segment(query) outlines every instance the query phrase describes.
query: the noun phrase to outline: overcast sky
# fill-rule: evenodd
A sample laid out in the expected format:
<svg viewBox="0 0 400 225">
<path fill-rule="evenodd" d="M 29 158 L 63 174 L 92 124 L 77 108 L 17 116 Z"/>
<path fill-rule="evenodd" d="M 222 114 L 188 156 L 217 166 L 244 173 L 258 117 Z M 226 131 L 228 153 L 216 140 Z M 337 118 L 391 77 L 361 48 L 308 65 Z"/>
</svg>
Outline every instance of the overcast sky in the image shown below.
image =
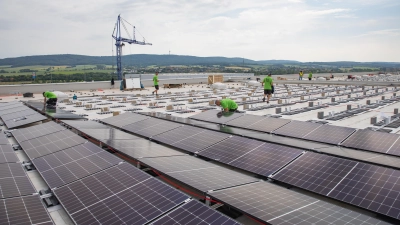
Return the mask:
<svg viewBox="0 0 400 225">
<path fill-rule="evenodd" d="M 383 61 L 400 62 L 400 0 L 141 0 L 0 0 L 0 58 L 34 55 L 61 54 L 74 54 L 98 56 L 111 56 L 113 47 L 111 36 L 118 14 L 135 27 L 154 46 L 126 45 L 123 50 L 123 54 L 168 54 L 204 56 L 242 57 L 255 60 L 286 59 L 302 61 Z M 143 40 L 142 36 L 136 35 L 137 40 Z M 131 31 L 131 25 L 126 26 Z"/>
</svg>

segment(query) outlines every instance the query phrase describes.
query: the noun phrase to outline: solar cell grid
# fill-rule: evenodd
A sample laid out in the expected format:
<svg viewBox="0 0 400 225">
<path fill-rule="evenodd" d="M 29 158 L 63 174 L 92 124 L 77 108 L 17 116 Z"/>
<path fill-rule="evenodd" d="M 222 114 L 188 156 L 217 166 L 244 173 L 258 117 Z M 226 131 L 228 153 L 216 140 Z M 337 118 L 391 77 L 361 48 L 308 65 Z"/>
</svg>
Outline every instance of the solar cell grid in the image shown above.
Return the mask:
<svg viewBox="0 0 400 225">
<path fill-rule="evenodd" d="M 141 135 L 145 137 L 150 137 L 172 130 L 181 126 L 183 125 L 177 123 L 156 119 L 152 118 L 150 119 L 141 121 L 122 127 L 122 129 Z"/>
<path fill-rule="evenodd" d="M 225 163 L 228 163 L 240 157 L 254 149 L 259 147 L 263 145 L 263 142 L 246 138 L 237 136 L 232 137 L 214 145 L 199 153 L 199 155 L 215 160 Z"/>
<path fill-rule="evenodd" d="M 10 144 L 6 136 L 4 135 L 2 135 L 4 134 L 0 132 L 0 145 L 9 145 Z"/>
<path fill-rule="evenodd" d="M 328 196 L 363 208 L 389 216 L 393 218 L 400 219 L 400 171 L 373 165 L 362 163 L 358 163 L 356 167 L 328 194 Z"/>
<path fill-rule="evenodd" d="M 387 154 L 393 155 L 400 156 L 400 137 L 388 150 L 386 153 Z"/>
<path fill-rule="evenodd" d="M 0 200 L 0 224 L 8 225 L 19 224 L 44 224 L 49 225 L 53 223 L 43 205 L 39 196 L 27 196 L 23 197 L 19 197 L 2 200 Z"/>
<path fill-rule="evenodd" d="M 144 116 L 139 114 L 126 112 L 117 116 L 110 117 L 102 120 L 103 124 L 104 123 L 118 127 L 121 127 L 127 125 L 144 120 L 148 119 L 150 117 Z"/>
<path fill-rule="evenodd" d="M 143 224 L 154 219 L 185 201 L 189 197 L 184 194 L 153 178 L 149 175 L 130 165 L 125 163 L 100 172 L 96 174 L 57 189 L 54 192 L 69 214 L 77 224 L 87 224 L 91 222 L 96 222 L 102 224 L 109 224 L 113 223 L 120 224 Z"/>
<path fill-rule="evenodd" d="M 24 141 L 56 132 L 63 130 L 67 129 L 66 128 L 54 122 L 50 121 L 51 122 L 44 123 L 37 125 L 25 128 L 18 129 L 11 131 L 16 140 L 20 143 Z"/>
<path fill-rule="evenodd" d="M 276 130 L 273 133 L 285 136 L 295 137 L 297 138 L 301 138 L 305 136 L 319 127 L 323 125 L 321 124 L 313 123 L 309 122 L 297 121 L 291 121 L 291 122 Z"/>
<path fill-rule="evenodd" d="M 391 146 L 398 140 L 400 136 L 396 134 L 393 134 L 368 130 L 358 130 L 347 139 L 340 145 L 353 148 L 385 153 L 390 150 Z"/>
<path fill-rule="evenodd" d="M 309 152 L 307 152 L 280 171 L 280 172 L 273 176 L 273 179 L 277 180 L 321 194 L 326 195 L 352 170 L 357 163 L 353 161 L 325 155 Z"/>
<path fill-rule="evenodd" d="M 218 132 L 208 130 L 204 130 L 203 132 L 193 135 L 173 144 L 171 144 L 175 147 L 194 153 L 199 152 L 204 149 L 208 147 L 224 140 L 230 137 L 230 136 L 231 135 Z"/>
<path fill-rule="evenodd" d="M 164 133 L 152 137 L 152 139 L 166 144 L 173 145 L 173 143 L 178 142 L 192 136 L 200 133 L 204 131 L 204 129 L 199 128 L 191 126 L 182 126 L 172 130 L 168 131 Z"/>
<path fill-rule="evenodd" d="M 71 147 L 81 144 L 85 143 L 86 140 L 72 132 L 68 130 L 64 130 L 57 132 L 22 142 L 20 145 L 26 153 L 30 159 L 33 159 L 39 157 Z"/>
<path fill-rule="evenodd" d="M 21 164 L 17 163 L 4 163 L 0 165 L 0 198 L 6 198 L 20 196 L 33 194 L 35 191 L 32 185 L 28 179 L 23 169 Z"/>
<path fill-rule="evenodd" d="M 302 154 L 302 150 L 284 146 L 270 143 L 265 143 L 265 144 L 245 154 L 241 157 L 236 159 L 228 164 L 260 175 L 266 176 L 270 175 L 290 162 L 297 157 Z"/>
<path fill-rule="evenodd" d="M 59 187 L 66 184 L 82 178 L 89 175 L 120 163 L 122 160 L 91 143 L 86 143 L 84 144 L 75 146 L 53 154 L 48 155 L 32 160 L 33 163 L 42 176 L 51 188 Z"/>
<path fill-rule="evenodd" d="M 32 123 L 47 119 L 48 118 L 40 114 L 36 113 L 37 114 L 28 115 L 23 117 L 23 119 L 19 119 L 19 118 L 11 120 L 4 121 L 4 122 L 9 129 L 16 128 L 20 126 L 21 126 Z"/>
<path fill-rule="evenodd" d="M 252 124 L 246 128 L 250 129 L 269 133 L 291 122 L 291 121 L 292 120 L 279 118 L 268 117 L 256 123 Z"/>
<path fill-rule="evenodd" d="M 333 144 L 337 145 L 347 138 L 347 137 L 351 134 L 357 129 L 346 127 L 335 126 L 329 125 L 323 125 L 318 128 L 305 136 L 302 138 L 304 139 L 321 142 Z"/>
<path fill-rule="evenodd" d="M 248 115 L 244 114 L 244 116 L 240 117 L 239 117 L 228 122 L 227 121 L 227 125 L 232 126 L 234 126 L 244 128 L 248 127 L 255 123 L 257 123 L 261 121 L 267 117 L 257 116 L 249 114 Z"/>
<path fill-rule="evenodd" d="M 11 106 L 19 105 L 23 105 L 21 102 L 17 101 L 11 101 L 13 102 L 1 103 L 0 104 L 0 109 L 4 109 Z"/>
<path fill-rule="evenodd" d="M 26 109 L 22 111 L 14 112 L 9 114 L 3 115 L 1 117 L 3 121 L 11 120 L 16 118 L 20 118 L 28 115 L 37 114 L 37 112 L 29 108 Z"/>
<path fill-rule="evenodd" d="M 197 201 L 192 200 L 169 213 L 153 223 L 150 224 L 155 225 L 170 225 L 168 224 L 184 225 L 188 224 L 195 225 L 204 225 L 208 224 L 223 225 L 239 225 L 239 223 L 222 214 L 217 211 L 212 209 Z"/>
<path fill-rule="evenodd" d="M 10 146 L 12 145 L 0 145 L 0 163 L 8 163 L 19 162 L 19 160 L 16 155 L 15 156 L 14 149 Z"/>
<path fill-rule="evenodd" d="M 2 109 L 0 112 L 0 117 L 2 117 L 9 114 L 13 114 L 13 113 L 22 111 L 27 110 L 30 108 L 24 105 L 21 105 L 16 107 L 12 106 L 11 106 L 7 108 Z"/>
</svg>

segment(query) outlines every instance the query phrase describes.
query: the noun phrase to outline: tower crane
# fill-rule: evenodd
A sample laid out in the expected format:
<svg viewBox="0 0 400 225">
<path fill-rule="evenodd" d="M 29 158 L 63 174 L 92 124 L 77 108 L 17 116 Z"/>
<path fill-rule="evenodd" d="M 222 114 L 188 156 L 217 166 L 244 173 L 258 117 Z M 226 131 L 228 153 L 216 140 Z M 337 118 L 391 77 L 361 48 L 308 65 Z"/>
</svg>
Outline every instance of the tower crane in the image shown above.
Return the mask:
<svg viewBox="0 0 400 225">
<path fill-rule="evenodd" d="M 132 44 L 145 45 L 153 45 L 150 43 L 146 43 L 144 38 L 143 37 L 143 41 L 137 41 L 135 37 L 135 26 L 132 25 L 125 20 L 119 15 L 118 14 L 117 22 L 116 22 L 112 36 L 115 41 L 116 50 L 117 62 L 117 70 L 118 80 L 122 80 L 122 48 L 125 44 L 124 43 Z M 124 21 L 133 27 L 133 39 L 130 35 L 128 31 L 124 22 Z M 121 36 L 121 25 L 125 30 L 129 38 L 125 38 Z"/>
</svg>

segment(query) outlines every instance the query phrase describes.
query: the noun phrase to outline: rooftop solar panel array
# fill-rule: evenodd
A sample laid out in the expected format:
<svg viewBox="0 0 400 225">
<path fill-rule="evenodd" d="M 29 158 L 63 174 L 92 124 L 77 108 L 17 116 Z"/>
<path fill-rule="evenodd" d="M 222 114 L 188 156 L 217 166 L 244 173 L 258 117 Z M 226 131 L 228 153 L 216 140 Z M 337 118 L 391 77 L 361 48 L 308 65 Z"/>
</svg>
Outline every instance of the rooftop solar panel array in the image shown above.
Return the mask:
<svg viewBox="0 0 400 225">
<path fill-rule="evenodd" d="M 139 114 L 126 112 L 117 116 L 115 116 L 103 119 L 102 121 L 103 123 L 118 127 L 122 127 L 130 124 L 144 120 L 148 119 L 151 117 L 144 116 Z"/>
<path fill-rule="evenodd" d="M 291 122 L 291 120 L 287 119 L 276 118 L 270 117 L 268 117 L 258 122 L 246 127 L 247 128 L 253 130 L 270 133 L 279 128 Z"/>
<path fill-rule="evenodd" d="M 87 143 L 79 145 L 61 151 L 32 160 L 32 162 L 50 187 L 51 188 L 59 187 L 63 185 L 74 181 L 122 162 L 122 160 L 107 152 L 92 143 Z"/>
<path fill-rule="evenodd" d="M 188 135 L 188 137 L 180 141 L 179 141 L 169 145 L 194 153 L 199 152 L 206 148 L 222 141 L 228 138 L 231 135 L 218 132 L 206 130 L 202 132 L 191 136 Z"/>
<path fill-rule="evenodd" d="M 317 129 L 319 127 L 323 125 L 321 124 L 308 122 L 298 121 L 291 121 L 291 122 L 276 130 L 272 133 L 278 134 L 284 136 L 294 137 L 297 138 L 301 138 L 313 131 Z"/>
<path fill-rule="evenodd" d="M 370 225 L 377 224 L 384 225 L 388 224 L 372 217 L 325 202 L 319 200 L 266 182 L 259 182 L 222 190 L 209 193 L 210 196 L 231 206 L 245 213 L 266 223 L 273 224 L 355 224 Z"/>
<path fill-rule="evenodd" d="M 222 112 L 218 110 L 208 110 L 208 111 L 200 113 L 196 115 L 190 117 L 190 118 L 198 120 L 206 121 L 211 122 L 222 124 L 224 124 L 230 121 L 240 117 L 244 115 L 244 114 L 239 113 L 227 112 Z"/>
<path fill-rule="evenodd" d="M 21 142 L 50 134 L 63 130 L 67 129 L 66 128 L 54 122 L 51 121 L 49 122 L 30 127 L 13 130 L 11 132 L 15 138 L 18 142 Z"/>
<path fill-rule="evenodd" d="M 3 121 L 11 120 L 16 118 L 20 118 L 26 116 L 34 114 L 37 114 L 37 112 L 25 106 L 23 106 L 27 108 L 21 111 L 18 111 L 3 115 L 1 117 Z"/>
<path fill-rule="evenodd" d="M 152 118 L 144 120 L 131 124 L 122 127 L 122 129 L 133 133 L 141 135 L 145 137 L 150 137 L 172 130 L 181 126 L 183 125 L 172 122 L 153 118 Z"/>
<path fill-rule="evenodd" d="M 27 110 L 30 109 L 26 106 L 21 104 L 22 105 L 14 106 L 5 107 L 1 110 L 0 115 L 2 117 L 6 115 L 12 114 L 18 112 L 25 111 L 23 110 Z"/>
<path fill-rule="evenodd" d="M 120 224 L 143 224 L 156 218 L 184 202 L 189 197 L 184 194 L 159 181 L 129 164 L 124 163 L 120 165 L 115 166 L 75 182 L 54 190 L 55 194 L 64 207 L 71 216 L 75 223 L 80 224 L 89 224 L 93 223 L 100 224 L 109 224 L 113 223 Z"/>
<path fill-rule="evenodd" d="M 204 225 L 208 224 L 223 225 L 239 225 L 239 223 L 233 220 L 219 212 L 214 210 L 195 200 L 192 200 L 187 203 L 183 205 L 164 216 L 159 219 L 153 223 L 150 224 L 155 225 L 168 225 L 172 224 L 179 225 L 185 225 L 189 224 L 194 225 Z"/>
<path fill-rule="evenodd" d="M 199 128 L 191 126 L 182 126 L 177 128 L 153 137 L 151 138 L 154 140 L 167 144 L 172 145 L 177 142 L 181 141 L 187 138 L 200 133 L 204 131 L 204 129 Z"/>
<path fill-rule="evenodd" d="M 12 145 L 0 145 L 0 164 L 3 163 L 12 163 L 19 162 L 19 160 L 16 155 L 15 156 L 14 149 L 10 146 Z"/>
<path fill-rule="evenodd" d="M 0 198 L 7 198 L 33 194 L 35 191 L 20 163 L 4 163 L 0 165 Z"/>
<path fill-rule="evenodd" d="M 314 141 L 327 143 L 336 145 L 340 143 L 353 133 L 356 129 L 352 128 L 336 126 L 328 125 L 324 125 L 319 127 L 315 130 L 301 138 Z"/>
<path fill-rule="evenodd" d="M 32 224 L 49 225 L 53 224 L 53 223 L 49 215 L 45 209 L 43 204 L 39 196 L 35 195 L 35 196 L 18 197 L 6 199 L 0 199 L 0 224 L 4 225 L 25 224 Z"/>
<path fill-rule="evenodd" d="M 266 117 L 259 116 L 248 114 L 244 114 L 243 116 L 239 117 L 228 122 L 227 121 L 227 125 L 232 126 L 244 128 L 251 126 L 251 125 L 259 122 L 266 118 Z"/>
<path fill-rule="evenodd" d="M 64 130 L 57 132 L 22 142 L 19 144 L 26 153 L 30 159 L 33 159 L 39 157 L 71 147 L 81 144 L 85 143 L 86 140 L 72 132 L 68 130 Z"/>
</svg>

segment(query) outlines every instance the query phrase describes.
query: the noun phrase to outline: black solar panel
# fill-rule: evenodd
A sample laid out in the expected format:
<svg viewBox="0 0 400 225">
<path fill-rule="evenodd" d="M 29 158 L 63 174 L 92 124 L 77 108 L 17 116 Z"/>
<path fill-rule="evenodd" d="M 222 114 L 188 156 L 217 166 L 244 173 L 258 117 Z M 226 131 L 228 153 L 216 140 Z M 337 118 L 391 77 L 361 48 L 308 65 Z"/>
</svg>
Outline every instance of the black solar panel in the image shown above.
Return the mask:
<svg viewBox="0 0 400 225">
<path fill-rule="evenodd" d="M 17 127 L 40 121 L 45 120 L 48 118 L 40 114 L 36 113 L 36 114 L 29 115 L 21 117 L 22 118 L 17 118 L 10 120 L 4 121 L 4 122 L 9 129 L 17 128 Z"/>
<path fill-rule="evenodd" d="M 328 125 L 324 125 L 319 127 L 315 130 L 303 137 L 303 139 L 311 140 L 314 141 L 327 143 L 336 145 L 340 143 L 344 140 L 356 130 L 355 128 L 344 127 Z"/>
<path fill-rule="evenodd" d="M 333 198 L 373 211 L 398 219 L 400 219 L 400 171 L 392 169 L 362 163 L 358 163 L 349 173 L 328 195 Z"/>
<path fill-rule="evenodd" d="M 30 195 L 36 192 L 33 187 L 26 175 L 23 169 L 21 164 L 17 163 L 4 163 L 0 165 L 0 198 L 6 198 L 26 195 Z"/>
<path fill-rule="evenodd" d="M 89 224 L 93 223 L 108 224 L 143 224 L 156 218 L 187 200 L 188 196 L 161 182 L 140 170 L 129 164 L 124 163 L 100 172 L 75 182 L 54 190 L 55 195 L 64 207 L 76 224 Z"/>
<path fill-rule="evenodd" d="M 19 160 L 17 156 L 15 155 L 14 150 L 11 146 L 12 145 L 0 145 L 0 163 L 8 163 L 19 162 Z"/>
<path fill-rule="evenodd" d="M 89 120 L 85 121 L 67 120 L 62 120 L 63 123 L 78 130 L 81 129 L 99 129 L 103 128 L 104 129 L 109 128 L 108 126 L 95 121 L 91 121 Z"/>
<path fill-rule="evenodd" d="M 171 177 L 196 189 L 205 192 L 218 189 L 231 187 L 239 185 L 258 181 L 258 179 L 245 175 L 236 172 L 213 164 L 191 156 L 180 156 L 176 157 L 148 158 L 140 160 L 145 164 Z"/>
<path fill-rule="evenodd" d="M 217 114 L 222 112 L 218 110 L 209 110 L 193 116 L 190 117 L 190 118 L 198 120 L 206 121 L 211 122 L 222 124 L 224 124 L 230 121 L 240 117 L 244 115 L 243 113 L 223 112 L 221 116 L 217 115 Z"/>
<path fill-rule="evenodd" d="M 301 138 L 305 136 L 319 127 L 323 125 L 321 124 L 308 122 L 298 121 L 294 121 L 293 119 L 293 121 L 274 131 L 273 133 L 285 136 L 295 137 L 297 138 Z"/>
<path fill-rule="evenodd" d="M 387 154 L 398 156 L 400 156 L 400 137 L 389 149 L 386 153 Z"/>
<path fill-rule="evenodd" d="M 16 118 L 20 118 L 28 115 L 37 114 L 37 112 L 25 106 L 26 108 L 26 109 L 21 111 L 15 112 L 9 114 L 3 115 L 1 117 L 3 121 L 11 120 Z"/>
<path fill-rule="evenodd" d="M 173 156 L 178 155 L 185 155 L 185 154 L 167 147 L 157 144 L 148 140 L 142 139 L 137 139 L 135 140 L 109 140 L 105 142 L 108 145 L 114 149 L 131 157 L 138 159 L 138 158 L 151 157 Z"/>
<path fill-rule="evenodd" d="M 193 200 L 176 209 L 164 216 L 159 219 L 153 223 L 150 224 L 155 225 L 168 225 L 172 224 L 179 225 L 188 225 L 186 224 L 195 225 L 204 225 L 208 224 L 223 225 L 238 225 L 241 224 L 217 211 L 212 209 L 201 203 L 195 200 Z"/>
<path fill-rule="evenodd" d="M 248 114 L 244 114 L 243 116 L 239 117 L 228 122 L 227 121 L 227 125 L 232 126 L 243 128 L 245 128 L 250 126 L 255 123 L 257 123 L 266 118 L 266 117 L 259 116 Z"/>
<path fill-rule="evenodd" d="M 256 148 L 263 146 L 264 142 L 237 136 L 232 137 L 227 139 L 210 147 L 199 153 L 199 155 L 215 160 L 225 163 L 229 163 Z"/>
<path fill-rule="evenodd" d="M 51 122 L 44 123 L 26 128 L 25 128 L 18 129 L 11 131 L 16 140 L 20 143 L 24 141 L 46 135 L 63 130 L 67 129 L 66 128 L 54 122 L 50 121 Z"/>
<path fill-rule="evenodd" d="M 122 160 L 107 152 L 92 143 L 89 142 L 84 144 L 79 145 L 48 155 L 32 160 L 32 162 L 50 187 L 51 188 L 59 187 L 63 185 L 74 181 L 122 162 Z"/>
<path fill-rule="evenodd" d="M 181 126 L 183 125 L 176 123 L 159 119 L 151 118 L 150 119 L 144 120 L 128 125 L 122 127 L 122 129 L 126 130 L 133 133 L 141 135 L 145 137 L 150 137 L 172 130 Z"/>
<path fill-rule="evenodd" d="M 229 134 L 222 133 L 208 130 L 205 130 L 202 132 L 186 138 L 178 142 L 171 144 L 173 146 L 193 153 L 198 152 L 210 146 L 229 138 Z"/>
<path fill-rule="evenodd" d="M 0 224 L 4 225 L 25 224 L 34 224 L 49 225 L 53 223 L 42 202 L 38 195 L 33 196 L 17 197 L 8 199 L 0 200 Z"/>
<path fill-rule="evenodd" d="M 250 125 L 246 128 L 250 129 L 269 133 L 291 122 L 291 120 L 287 119 L 275 118 L 271 117 L 267 117 L 262 120 L 256 123 Z"/>
<path fill-rule="evenodd" d="M 209 194 L 214 198 L 236 208 L 245 213 L 266 223 L 273 224 L 355 224 L 371 225 L 375 224 L 386 225 L 386 223 L 374 218 L 328 203 L 310 197 L 267 182 L 258 182 L 251 184 L 245 185 L 223 190 L 213 192 Z"/>
<path fill-rule="evenodd" d="M 61 131 L 50 134 L 33 139 L 22 142 L 20 145 L 26 153 L 30 159 L 33 159 L 39 157 L 71 147 L 81 144 L 86 143 L 86 140 L 72 132 L 68 130 Z"/>
<path fill-rule="evenodd" d="M 353 148 L 385 153 L 389 152 L 394 143 L 398 140 L 400 136 L 396 134 L 393 134 L 368 130 L 358 130 L 347 139 L 340 145 Z"/>
<path fill-rule="evenodd" d="M 354 167 L 357 163 L 353 161 L 335 157 L 309 152 L 307 152 L 275 175 L 272 177 L 274 179 L 324 195 L 328 194 Z"/>
<path fill-rule="evenodd" d="M 270 143 L 265 143 L 265 144 L 245 154 L 241 157 L 236 159 L 229 163 L 230 165 L 264 176 L 268 176 L 290 162 L 297 157 L 302 154 L 303 151 L 298 149 Z"/>
<path fill-rule="evenodd" d="M 204 131 L 204 129 L 199 128 L 191 126 L 182 126 L 172 130 L 168 131 L 159 135 L 152 137 L 152 139 L 166 144 L 173 145 L 173 143 L 181 141 L 192 136 L 200 133 Z"/>
<path fill-rule="evenodd" d="M 111 128 L 105 128 L 103 129 L 79 129 L 80 131 L 88 136 L 92 137 L 97 140 L 129 140 L 137 138 L 137 137 L 117 129 Z"/>
<path fill-rule="evenodd" d="M 148 119 L 150 117 L 144 116 L 139 114 L 126 112 L 117 116 L 110 117 L 102 120 L 103 124 L 104 123 L 118 127 L 126 126 L 127 125 L 144 120 Z"/>
</svg>

